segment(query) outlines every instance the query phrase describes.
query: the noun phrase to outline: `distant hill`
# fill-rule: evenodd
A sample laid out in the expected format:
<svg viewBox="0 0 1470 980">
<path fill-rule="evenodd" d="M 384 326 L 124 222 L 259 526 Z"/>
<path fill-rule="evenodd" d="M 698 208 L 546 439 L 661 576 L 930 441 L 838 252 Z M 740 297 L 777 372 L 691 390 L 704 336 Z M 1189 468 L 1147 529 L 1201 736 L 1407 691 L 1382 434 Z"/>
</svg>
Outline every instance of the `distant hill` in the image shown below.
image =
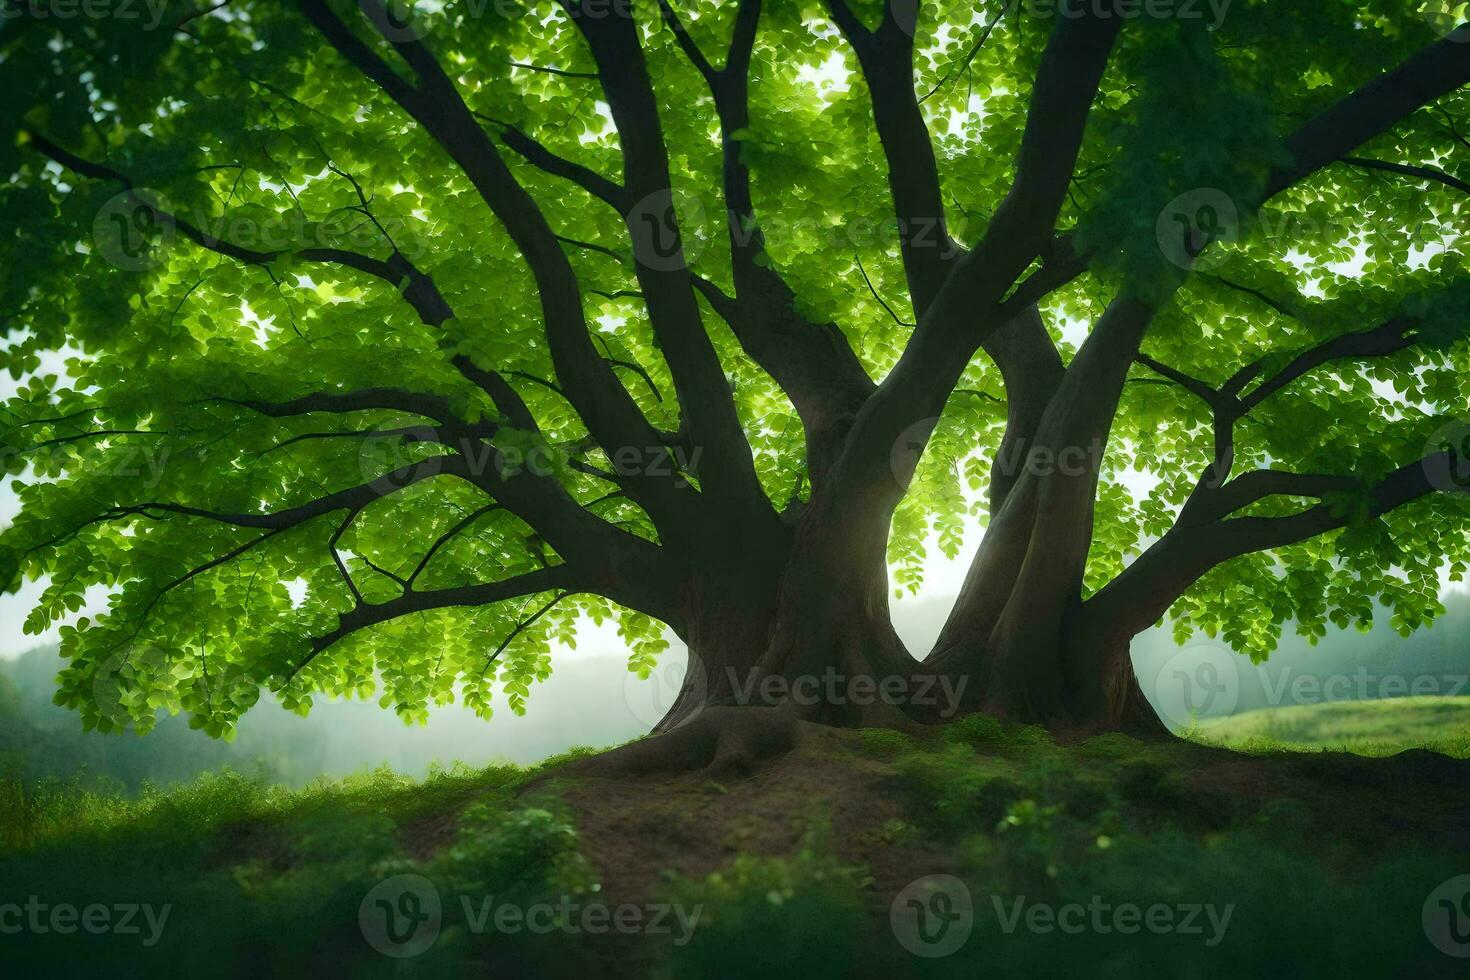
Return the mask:
<svg viewBox="0 0 1470 980">
<path fill-rule="evenodd" d="M 517 717 L 504 707 L 487 723 L 457 705 L 436 709 L 428 726 L 408 728 L 376 702 L 319 702 L 307 719 L 276 708 L 266 699 L 242 720 L 237 741 L 226 745 L 187 728 L 185 717 L 165 718 L 148 738 L 83 732 L 77 714 L 52 704 L 55 674 L 63 665 L 54 647 L 35 649 L 15 660 L 0 660 L 0 774 L 17 774 L 27 781 L 76 775 L 134 790 L 145 781 L 173 783 L 225 765 L 297 787 L 323 775 L 339 776 L 385 764 L 402 773 L 421 776 L 434 764 L 511 762 L 528 766 L 576 745 L 606 748 L 647 732 L 682 674 L 683 650 L 670 650 L 649 682 L 630 675 L 612 637 L 582 647 L 609 651 L 560 657 L 550 678 L 534 689 L 527 716 Z M 1315 648 L 1289 632 L 1267 663 L 1256 667 L 1218 642 L 1199 638 L 1180 649 L 1165 628 L 1148 631 L 1135 642 L 1134 659 L 1146 691 L 1175 729 L 1265 708 L 1407 695 L 1470 695 L 1470 595 L 1452 593 L 1446 615 L 1432 628 L 1403 639 L 1390 628 L 1384 610 L 1370 633 L 1334 631 Z M 915 649 L 923 648 L 948 612 L 948 601 L 936 599 L 899 607 L 895 625 Z M 1189 706 L 1179 700 L 1186 689 L 1195 699 Z"/>
<path fill-rule="evenodd" d="M 1470 757 L 1470 697 L 1404 697 L 1364 701 L 1336 702 L 1261 709 L 1205 722 L 1193 734 L 1206 743 L 1247 750 L 1281 748 L 1296 750 L 1345 750 L 1364 755 L 1389 755 L 1414 748 L 1426 748 L 1462 758 Z"/>
<path fill-rule="evenodd" d="M 188 728 L 186 716 L 164 717 L 150 735 L 84 733 L 77 713 L 54 705 L 55 675 L 64 666 L 54 647 L 35 649 L 14 660 L 0 660 L 0 775 L 18 775 L 25 781 L 79 775 L 86 781 L 119 784 L 130 792 L 146 781 L 165 783 L 189 780 L 202 772 L 228 766 L 245 773 L 259 772 L 270 781 L 299 787 L 322 775 L 340 776 L 384 765 L 409 775 L 422 776 L 436 763 L 447 766 L 458 760 L 477 767 L 496 762 L 532 764 L 577 745 L 606 748 L 646 733 L 654 721 L 643 688 L 658 681 L 641 682 L 628 673 L 624 659 L 600 655 L 568 658 L 545 683 L 535 688 L 526 717 L 517 717 L 503 706 L 488 723 L 458 705 L 436 709 L 428 726 L 409 727 L 375 701 L 334 702 L 320 699 L 307 718 L 279 709 L 266 698 L 242 720 L 235 742 L 225 743 Z"/>
<path fill-rule="evenodd" d="M 1188 728 L 1194 722 L 1264 709 L 1349 701 L 1408 697 L 1460 697 L 1470 695 L 1470 595 L 1456 591 L 1446 596 L 1446 613 L 1433 626 L 1403 638 L 1390 627 L 1390 613 L 1380 607 L 1370 632 L 1332 630 L 1314 647 L 1288 623 L 1278 649 L 1259 666 L 1232 652 L 1223 642 L 1198 635 L 1182 648 L 1175 644 L 1167 626 L 1144 633 L 1134 644 L 1133 659 L 1141 684 L 1164 719 L 1176 729 Z"/>
</svg>

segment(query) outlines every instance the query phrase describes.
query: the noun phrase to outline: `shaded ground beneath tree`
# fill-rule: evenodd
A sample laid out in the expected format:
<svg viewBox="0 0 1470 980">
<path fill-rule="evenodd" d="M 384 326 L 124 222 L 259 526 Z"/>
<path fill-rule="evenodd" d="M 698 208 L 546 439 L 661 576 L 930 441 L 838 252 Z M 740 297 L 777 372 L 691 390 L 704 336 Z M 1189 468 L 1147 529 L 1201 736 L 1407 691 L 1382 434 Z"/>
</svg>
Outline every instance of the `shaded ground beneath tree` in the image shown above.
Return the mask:
<svg viewBox="0 0 1470 980">
<path fill-rule="evenodd" d="M 1063 970 L 1098 975 L 1462 976 L 1464 963 L 1434 944 L 1435 889 L 1470 870 L 1470 762 L 1418 750 L 1378 759 L 1335 753 L 1240 753 L 1179 740 L 1141 742 L 1121 735 L 1058 742 L 1041 730 L 975 717 L 915 735 L 884 730 L 842 731 L 795 723 L 787 734 L 733 753 L 696 746 L 671 752 L 647 739 L 607 754 L 570 756 L 537 768 L 450 772 L 417 784 L 383 773 L 290 794 L 226 774 L 130 803 L 61 792 L 18 800 L 0 859 L 0 879 L 55 902 L 171 902 L 174 912 L 163 938 L 150 949 L 116 936 L 6 938 L 15 966 L 45 976 L 75 968 L 107 968 L 114 976 L 197 967 L 218 975 L 304 975 L 328 969 L 354 976 L 527 975 L 730 977 L 796 972 L 818 976 L 1055 975 Z M 377 896 L 407 874 L 429 883 L 439 902 L 438 931 L 423 952 L 399 959 L 373 950 Z M 932 898 L 922 882 L 935 874 L 962 881 L 972 911 L 967 939 L 944 957 L 914 955 L 914 917 Z M 505 906 L 549 909 L 544 931 L 477 918 Z M 636 908 L 641 931 L 624 934 L 585 915 L 588 908 Z M 1169 928 L 1128 927 L 1127 908 L 1169 917 Z"/>
</svg>

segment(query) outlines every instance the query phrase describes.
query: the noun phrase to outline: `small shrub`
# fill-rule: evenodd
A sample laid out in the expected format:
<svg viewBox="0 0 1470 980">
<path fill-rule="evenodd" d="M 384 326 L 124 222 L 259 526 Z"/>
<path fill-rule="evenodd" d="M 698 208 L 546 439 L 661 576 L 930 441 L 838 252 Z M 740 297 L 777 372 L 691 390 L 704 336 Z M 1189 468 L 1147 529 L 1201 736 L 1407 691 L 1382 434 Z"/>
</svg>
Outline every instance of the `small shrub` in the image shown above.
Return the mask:
<svg viewBox="0 0 1470 980">
<path fill-rule="evenodd" d="M 912 817 L 930 832 L 945 837 L 992 830 L 1012 802 L 1026 791 L 1012 775 L 989 766 L 965 745 L 941 743 L 933 748 L 903 754 L 894 762 L 897 773 L 893 782 L 895 790 L 907 799 Z"/>
<path fill-rule="evenodd" d="M 508 812 L 488 803 L 477 803 L 461 814 L 458 839 L 436 857 L 430 866 L 430 878 L 440 875 L 458 891 L 532 898 L 554 890 L 581 891 L 591 884 L 586 864 L 578 851 L 580 839 L 574 823 L 565 815 L 534 806 Z"/>
<path fill-rule="evenodd" d="M 946 726 L 943 733 L 944 740 L 969 745 L 977 750 L 1006 751 L 1053 744 L 1050 735 L 1043 727 L 1008 723 L 984 714 L 970 714 Z"/>
<path fill-rule="evenodd" d="M 890 758 L 914 746 L 914 739 L 905 733 L 890 729 L 875 728 L 862 730 L 861 734 L 862 746 L 865 752 L 879 757 Z"/>
<path fill-rule="evenodd" d="M 847 865 L 809 845 L 789 859 L 741 855 L 727 868 L 700 880 L 678 879 L 668 897 L 698 919 L 687 943 L 667 946 L 671 978 L 712 978 L 764 976 L 845 977 L 856 974 L 866 922 L 860 895 L 866 873 Z"/>
</svg>

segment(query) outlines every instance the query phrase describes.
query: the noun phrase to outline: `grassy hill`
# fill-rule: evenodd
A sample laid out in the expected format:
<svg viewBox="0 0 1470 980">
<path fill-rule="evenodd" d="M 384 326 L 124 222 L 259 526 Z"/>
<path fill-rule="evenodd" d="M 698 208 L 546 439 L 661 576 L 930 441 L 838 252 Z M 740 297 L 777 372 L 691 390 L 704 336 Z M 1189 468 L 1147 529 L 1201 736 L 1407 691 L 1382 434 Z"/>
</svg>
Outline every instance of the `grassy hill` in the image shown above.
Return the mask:
<svg viewBox="0 0 1470 980">
<path fill-rule="evenodd" d="M 1418 750 L 1383 759 L 1336 753 L 1248 755 L 1183 740 L 1143 742 L 1117 735 L 1059 744 L 1042 731 L 974 717 L 917 737 L 890 731 L 848 732 L 802 726 L 733 754 L 698 732 L 672 752 L 647 754 L 648 740 L 606 755 L 571 754 L 537 767 L 442 772 L 418 783 L 383 771 L 291 792 L 227 773 L 131 800 L 55 785 L 36 791 L 0 784 L 0 903 L 34 897 L 52 907 L 147 905 L 161 926 L 126 935 L 26 931 L 0 937 L 0 955 L 16 975 L 409 976 L 749 977 L 1238 976 L 1463 976 L 1463 964 L 1429 942 L 1420 919 L 1435 888 L 1470 867 L 1470 763 Z M 914 956 L 914 925 L 963 940 L 948 956 Z M 963 882 L 970 902 L 937 903 L 923 887 L 936 874 Z"/>
<path fill-rule="evenodd" d="M 1345 701 L 1257 710 L 1202 722 L 1188 735 L 1203 742 L 1246 750 L 1299 749 L 1333 749 L 1380 757 L 1413 748 L 1424 748 L 1461 758 L 1470 757 L 1470 697 L 1405 697 L 1364 701 Z"/>
</svg>

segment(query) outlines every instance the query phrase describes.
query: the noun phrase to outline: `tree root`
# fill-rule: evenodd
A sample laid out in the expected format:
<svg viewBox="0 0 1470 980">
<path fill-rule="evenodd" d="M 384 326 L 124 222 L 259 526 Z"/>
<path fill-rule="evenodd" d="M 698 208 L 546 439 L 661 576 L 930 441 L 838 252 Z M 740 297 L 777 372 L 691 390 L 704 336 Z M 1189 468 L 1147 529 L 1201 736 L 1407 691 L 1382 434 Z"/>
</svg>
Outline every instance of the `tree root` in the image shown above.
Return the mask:
<svg viewBox="0 0 1470 980">
<path fill-rule="evenodd" d="M 675 729 L 640 740 L 575 764 L 575 769 L 601 775 L 642 775 L 667 772 L 707 771 L 712 779 L 749 776 L 761 762 L 784 755 L 795 748 L 801 737 L 799 722 L 792 712 L 782 708 L 714 707 L 705 709 Z"/>
</svg>

